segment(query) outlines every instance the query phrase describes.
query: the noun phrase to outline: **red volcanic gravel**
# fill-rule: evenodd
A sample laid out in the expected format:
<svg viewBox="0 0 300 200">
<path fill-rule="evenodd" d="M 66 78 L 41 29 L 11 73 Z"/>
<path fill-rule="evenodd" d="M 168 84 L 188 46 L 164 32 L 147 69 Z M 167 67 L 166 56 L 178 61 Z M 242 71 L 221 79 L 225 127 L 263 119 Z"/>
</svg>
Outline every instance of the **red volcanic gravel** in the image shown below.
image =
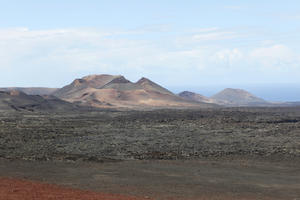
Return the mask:
<svg viewBox="0 0 300 200">
<path fill-rule="evenodd" d="M 132 197 L 117 195 L 105 194 L 75 189 L 67 188 L 55 185 L 48 184 L 31 181 L 23 180 L 8 178 L 0 178 L 0 200 L 146 200 L 143 198 Z"/>
</svg>

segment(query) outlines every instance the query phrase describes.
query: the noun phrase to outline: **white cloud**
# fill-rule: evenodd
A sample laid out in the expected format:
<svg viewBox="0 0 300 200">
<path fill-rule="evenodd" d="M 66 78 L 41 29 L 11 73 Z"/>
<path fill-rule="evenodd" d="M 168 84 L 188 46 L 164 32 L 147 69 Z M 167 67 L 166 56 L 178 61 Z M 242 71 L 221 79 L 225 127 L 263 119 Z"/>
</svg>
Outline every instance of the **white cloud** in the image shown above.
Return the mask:
<svg viewBox="0 0 300 200">
<path fill-rule="evenodd" d="M 42 73 L 45 71 L 54 77 L 59 71 L 66 72 L 81 72 L 84 74 L 91 72 L 98 73 L 106 73 L 130 75 L 135 78 L 149 74 L 154 74 L 161 76 L 172 74 L 179 76 L 184 73 L 194 76 L 198 73 L 201 74 L 213 74 L 232 73 L 249 69 L 256 71 L 263 70 L 267 72 L 273 71 L 269 68 L 284 69 L 288 70 L 293 68 L 299 71 L 300 54 L 286 45 L 280 44 L 275 44 L 275 41 L 259 44 L 261 47 L 250 46 L 242 47 L 236 47 L 231 44 L 232 39 L 242 38 L 241 34 L 231 31 L 226 31 L 216 28 L 208 28 L 195 30 L 180 36 L 172 36 L 168 38 L 163 38 L 155 40 L 136 37 L 136 34 L 150 34 L 146 30 L 124 31 L 103 31 L 95 29 L 66 29 L 44 30 L 30 30 L 26 28 L 17 28 L 15 29 L 0 29 L 0 68 L 10 69 L 11 72 L 17 71 L 21 71 L 25 73 Z"/>
<path fill-rule="evenodd" d="M 274 58 L 283 59 L 289 59 L 292 57 L 293 53 L 287 46 L 283 45 L 272 45 L 274 46 L 258 48 L 254 50 L 251 54 L 251 56 L 258 58 L 265 58 L 276 59 Z"/>
<path fill-rule="evenodd" d="M 4 63 L 4 59 L 0 60 L 1 66 L 5 65 L 15 68 L 24 67 L 32 64 L 41 66 L 50 64 L 62 66 L 71 70 L 102 69 L 105 71 L 113 71 L 115 67 L 123 68 L 138 69 L 143 70 L 148 67 L 149 69 L 158 66 L 162 66 L 166 68 L 183 68 L 187 66 L 193 66 L 199 68 L 203 68 L 207 56 L 211 53 L 207 51 L 207 47 L 189 50 L 179 49 L 173 49 L 175 40 L 166 41 L 171 48 L 167 48 L 160 44 L 151 42 L 147 40 L 129 39 L 121 35 L 136 34 L 129 31 L 107 31 L 105 32 L 93 29 L 68 29 L 46 30 L 30 30 L 26 28 L 17 28 L 15 29 L 0 30 L 0 37 L 1 41 L 0 50 L 2 57 L 7 58 Z M 212 31 L 216 29 L 208 29 L 205 31 Z"/>
<path fill-rule="evenodd" d="M 213 58 L 217 63 L 226 63 L 228 67 L 229 66 L 233 66 L 236 63 L 242 60 L 244 55 L 243 56 L 243 52 L 239 49 L 235 48 L 233 49 L 226 49 L 216 52 Z"/>
<path fill-rule="evenodd" d="M 232 40 L 240 39 L 246 37 L 246 35 L 239 33 L 233 31 L 220 29 L 220 28 L 213 27 L 211 28 L 194 29 L 187 33 L 189 34 L 182 35 L 176 38 L 175 40 L 175 44 L 180 48 L 194 47 L 199 45 L 204 45 L 205 42 L 206 45 L 215 46 L 220 46 L 220 43 L 224 43 L 228 42 Z M 224 47 L 227 48 L 229 47 Z"/>
<path fill-rule="evenodd" d="M 7 65 L 11 65 L 11 67 L 24 67 L 17 61 L 21 60 L 25 60 L 28 62 L 44 62 L 65 63 L 67 67 L 78 69 L 82 67 L 86 68 L 93 67 L 101 64 L 100 60 L 112 56 L 120 56 L 120 54 L 125 53 L 129 49 L 133 50 L 135 48 L 144 46 L 146 42 L 123 39 L 112 39 L 108 37 L 120 34 L 119 33 L 113 32 L 103 32 L 95 30 L 62 29 L 58 30 L 44 30 L 40 31 L 33 30 L 29 30 L 25 28 L 0 30 L 0 50 L 2 57 L 7 58 L 5 62 L 1 59 L 0 61 L 2 66 Z M 111 52 L 111 56 L 107 54 Z"/>
<path fill-rule="evenodd" d="M 218 32 L 205 33 L 199 34 L 194 35 L 193 38 L 196 41 L 200 41 L 215 40 L 219 40 L 232 39 L 236 37 L 237 35 L 233 32 L 218 31 Z"/>
<path fill-rule="evenodd" d="M 255 62 L 260 64 L 261 66 L 275 69 L 275 68 L 279 69 L 284 68 L 290 68 L 295 66 L 295 64 L 298 65 L 299 57 L 298 55 L 293 52 L 290 48 L 284 45 L 278 44 L 273 46 L 257 48 L 251 51 L 249 55 L 249 58 L 253 60 Z"/>
</svg>

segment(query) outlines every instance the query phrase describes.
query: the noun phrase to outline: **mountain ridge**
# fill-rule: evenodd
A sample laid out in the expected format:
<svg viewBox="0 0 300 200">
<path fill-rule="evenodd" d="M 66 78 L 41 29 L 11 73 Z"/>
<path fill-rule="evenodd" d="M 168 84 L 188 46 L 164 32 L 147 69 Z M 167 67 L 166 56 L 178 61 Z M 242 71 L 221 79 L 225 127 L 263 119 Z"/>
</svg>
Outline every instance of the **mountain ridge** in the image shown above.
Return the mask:
<svg viewBox="0 0 300 200">
<path fill-rule="evenodd" d="M 143 77 L 136 82 L 132 82 L 126 79 L 124 76 L 118 75 L 117 76 L 104 74 L 105 75 L 92 75 L 84 77 L 80 79 L 76 79 L 71 83 L 53 93 L 57 97 L 72 103 L 76 103 L 87 106 L 102 107 L 127 107 L 131 108 L 142 107 L 212 107 L 214 106 L 205 103 L 188 101 L 174 94 L 165 88 L 147 78 Z"/>
<path fill-rule="evenodd" d="M 39 95 L 46 99 L 48 98 L 52 101 L 54 101 L 53 97 L 63 100 L 65 102 L 73 103 L 77 105 L 89 106 L 103 108 L 111 108 L 126 107 L 130 108 L 147 107 L 200 107 L 214 107 L 218 105 L 228 107 L 251 106 L 249 107 L 262 106 L 275 106 L 299 106 L 300 102 L 270 102 L 256 96 L 245 90 L 241 89 L 227 88 L 210 97 L 207 97 L 197 93 L 188 91 L 184 91 L 176 95 L 169 90 L 154 82 L 146 77 L 142 77 L 134 83 L 121 75 L 97 74 L 92 75 L 88 75 L 81 78 L 74 79 L 71 83 L 61 88 L 29 87 L 16 87 L 0 88 L 0 91 L 10 92 L 11 97 L 15 96 L 34 95 Z M 53 94 L 52 98 L 49 97 Z"/>
</svg>

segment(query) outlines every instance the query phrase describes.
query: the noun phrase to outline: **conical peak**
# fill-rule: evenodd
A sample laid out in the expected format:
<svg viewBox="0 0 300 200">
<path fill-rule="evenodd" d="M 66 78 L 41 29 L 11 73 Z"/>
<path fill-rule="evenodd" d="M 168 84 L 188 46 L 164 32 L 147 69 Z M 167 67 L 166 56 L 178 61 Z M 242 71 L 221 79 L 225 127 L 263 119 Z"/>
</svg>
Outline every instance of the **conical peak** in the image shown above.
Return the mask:
<svg viewBox="0 0 300 200">
<path fill-rule="evenodd" d="M 150 79 L 143 77 L 136 82 L 138 84 L 149 83 L 153 83 Z"/>
<path fill-rule="evenodd" d="M 110 83 L 130 83 L 129 79 L 128 81 L 124 76 L 118 75 L 120 76 L 116 76 Z"/>
<path fill-rule="evenodd" d="M 253 95 L 247 91 L 242 89 L 227 88 L 222 91 L 217 94 L 221 94 L 234 95 L 242 95 L 251 96 L 255 96 Z"/>
</svg>

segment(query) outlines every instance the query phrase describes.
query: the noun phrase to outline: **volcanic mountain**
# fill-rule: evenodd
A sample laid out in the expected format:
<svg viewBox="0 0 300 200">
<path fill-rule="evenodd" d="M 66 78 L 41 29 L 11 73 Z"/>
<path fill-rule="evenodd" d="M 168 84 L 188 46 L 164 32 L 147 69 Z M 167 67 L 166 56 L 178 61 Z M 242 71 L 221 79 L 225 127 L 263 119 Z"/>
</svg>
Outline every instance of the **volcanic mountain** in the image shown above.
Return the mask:
<svg viewBox="0 0 300 200">
<path fill-rule="evenodd" d="M 78 107 L 76 106 L 71 104 L 71 103 L 61 100 L 56 97 L 52 96 L 50 96 L 28 95 L 20 91 L 14 90 L 10 90 L 12 91 L 0 91 L 0 110 L 2 111 L 13 110 L 18 111 L 22 110 L 35 111 L 43 111 L 41 110 L 48 111 L 68 110 L 72 110 Z"/>
<path fill-rule="evenodd" d="M 201 107 L 212 107 L 213 105 L 202 103 L 191 102 L 174 94 L 166 89 L 146 78 L 142 78 L 138 81 L 134 83 L 119 75 L 119 76 L 108 75 L 104 74 L 105 75 L 91 75 L 75 80 L 70 84 L 54 92 L 53 95 L 64 100 L 82 105 L 97 107 L 117 107 L 121 108 L 150 107 Z"/>
<path fill-rule="evenodd" d="M 258 106 L 267 105 L 270 104 L 266 101 L 262 99 L 257 97 L 250 93 L 246 91 L 241 89 L 237 89 L 227 88 L 211 97 L 214 100 L 221 102 L 220 104 L 226 105 L 243 106 Z"/>
<path fill-rule="evenodd" d="M 182 92 L 178 94 L 179 96 L 188 100 L 194 101 L 196 102 L 211 103 L 217 103 L 214 100 L 204 96 L 203 95 L 188 91 L 183 91 L 185 92 Z"/>
</svg>

